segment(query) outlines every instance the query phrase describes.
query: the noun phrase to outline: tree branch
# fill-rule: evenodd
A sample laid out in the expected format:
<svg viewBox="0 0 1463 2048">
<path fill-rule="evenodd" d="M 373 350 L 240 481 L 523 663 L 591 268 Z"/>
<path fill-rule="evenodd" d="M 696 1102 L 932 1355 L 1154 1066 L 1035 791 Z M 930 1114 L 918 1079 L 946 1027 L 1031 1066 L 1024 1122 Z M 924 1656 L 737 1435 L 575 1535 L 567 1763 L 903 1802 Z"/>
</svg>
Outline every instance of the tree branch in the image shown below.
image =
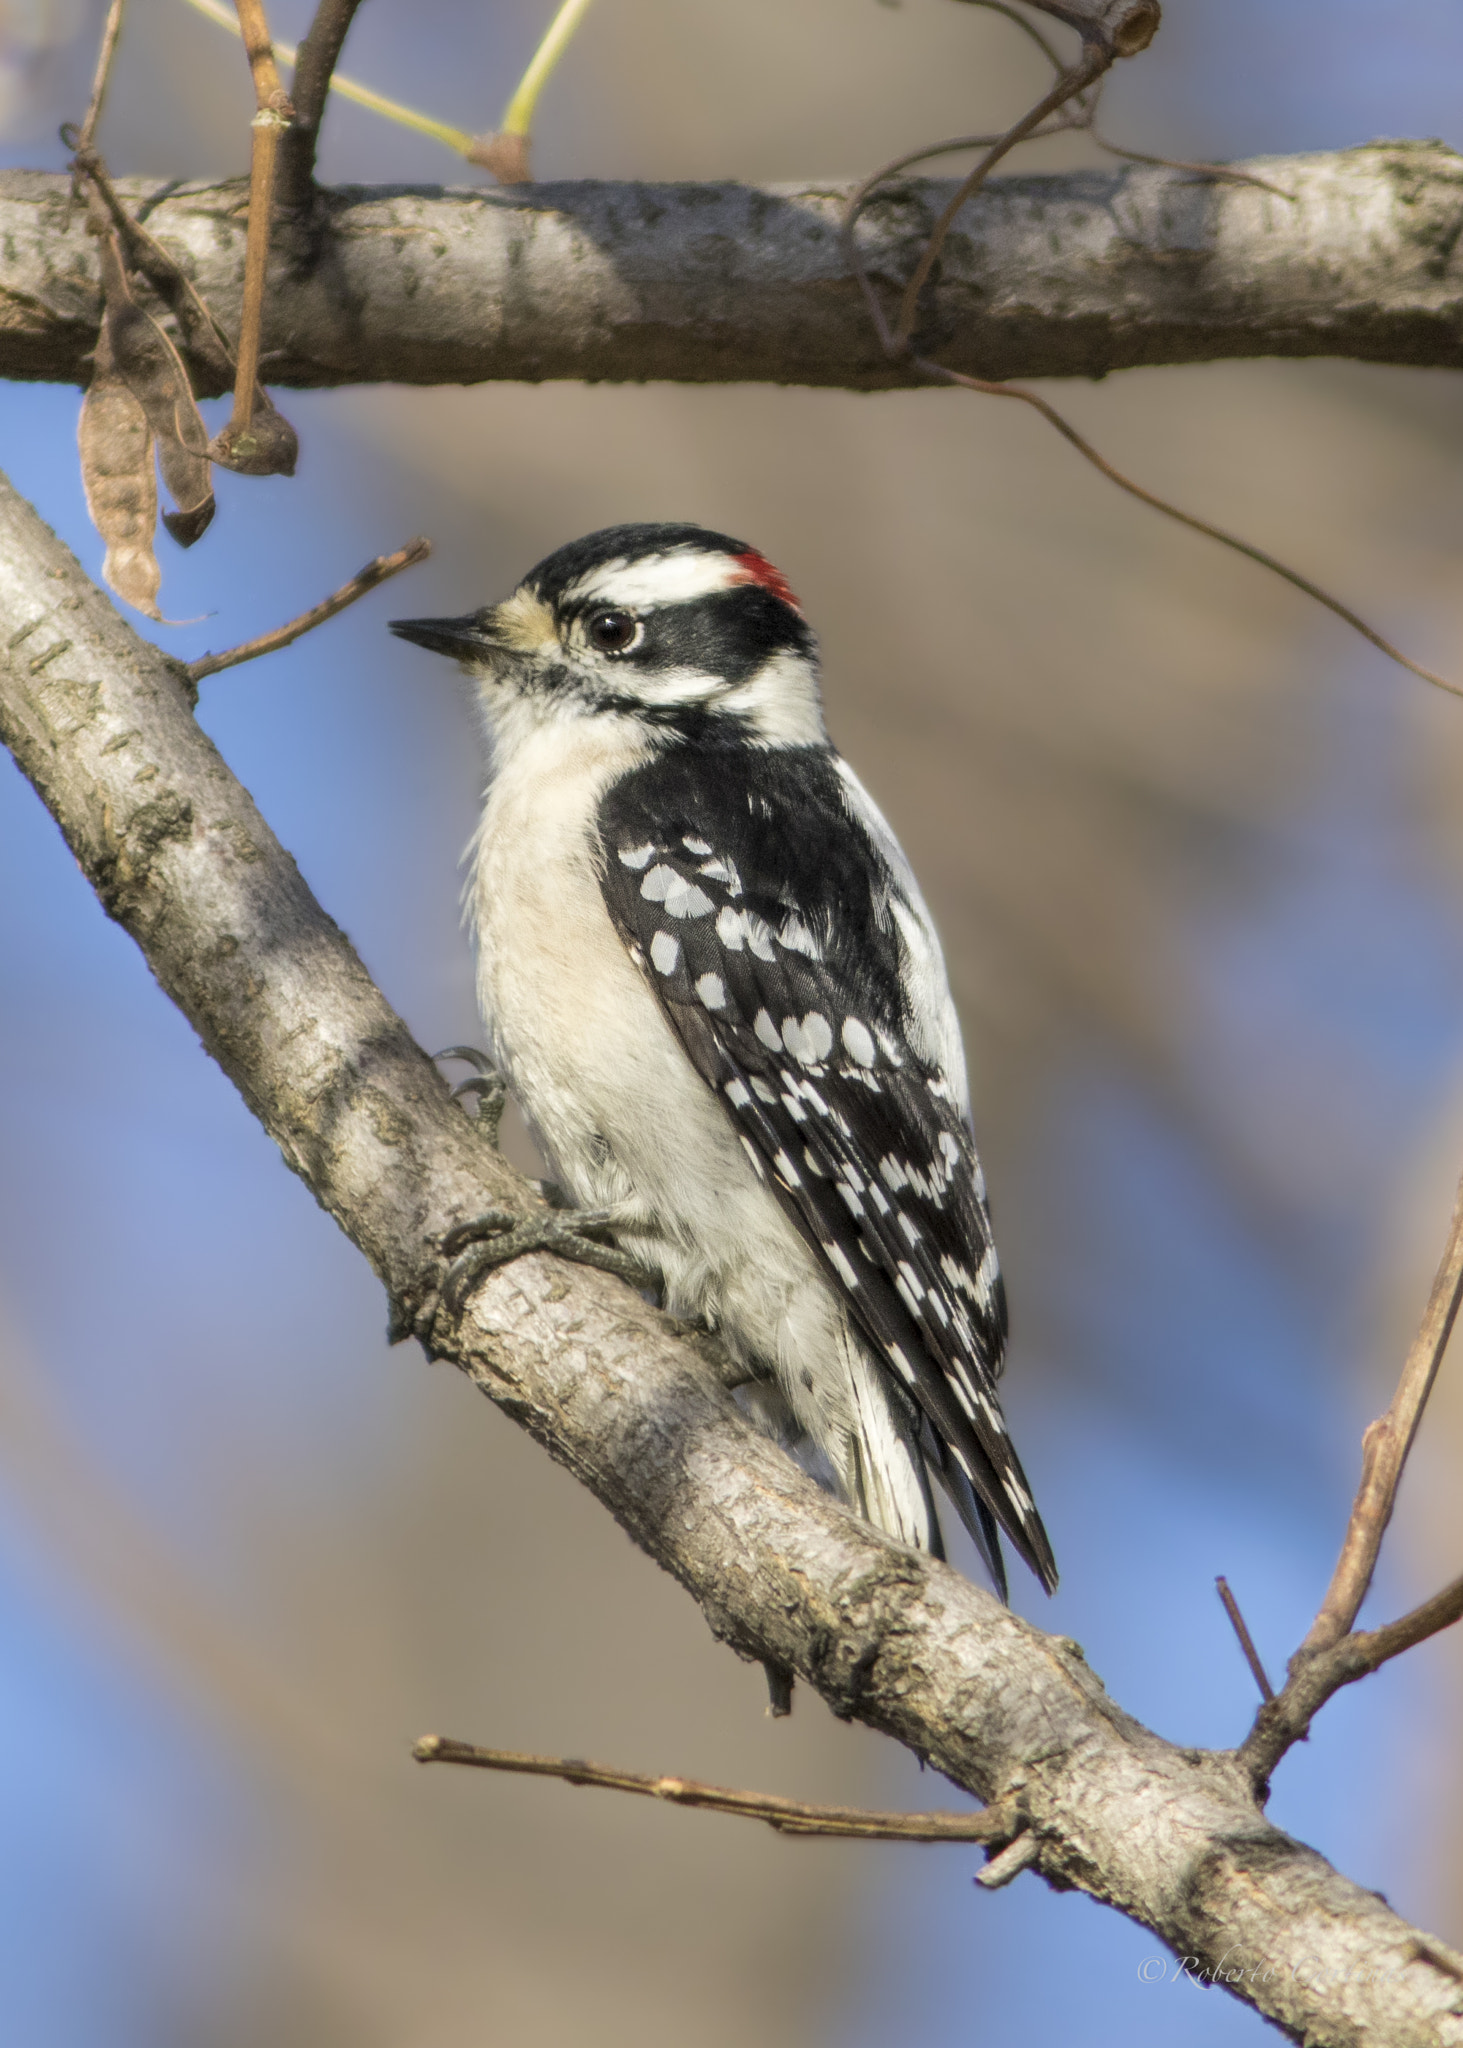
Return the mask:
<svg viewBox="0 0 1463 2048">
<path fill-rule="evenodd" d="M 192 716 L 183 669 L 136 636 L 22 499 L 0 483 L 0 733 L 50 809 L 107 911 L 134 936 L 156 974 L 297 1172 L 382 1276 L 400 1319 L 427 1327 L 434 1354 L 452 1360 L 606 1504 L 632 1537 L 694 1596 L 713 1631 L 741 1654 L 793 1670 L 840 1714 L 886 1732 L 987 1803 L 1016 1802 L 1028 1827 L 1023 1850 L 984 1874 L 999 1883 L 1031 1860 L 1051 1884 L 1079 1887 L 1149 1927 L 1196 1968 L 1220 1966 L 1230 1990 L 1318 2048 L 1384 2040 L 1394 2048 L 1459 2048 L 1463 2041 L 1463 1961 L 1267 1822 L 1236 1756 L 1173 1748 L 1111 1704 L 1073 1642 L 1044 1635 L 944 1565 L 903 1549 L 835 1504 L 747 1424 L 694 1345 L 614 1278 L 535 1254 L 487 1275 L 456 1320 L 435 1308 L 444 1234 L 488 1203 L 525 1211 L 538 1200 L 458 1107 Z"/>
<path fill-rule="evenodd" d="M 218 653 L 209 653 L 184 665 L 183 673 L 196 694 L 196 687 L 203 679 L 283 648 L 332 618 L 390 578 L 427 558 L 431 551 L 430 542 L 420 536 L 393 553 L 375 557 L 342 587 L 292 620 L 249 641 Z"/>
<path fill-rule="evenodd" d="M 1406 1460 L 1446 1350 L 1463 1296 L 1463 1179 L 1459 1180 L 1448 1237 L 1420 1326 L 1407 1354 L 1391 1405 L 1367 1429 L 1363 1438 L 1363 1472 L 1340 1554 L 1324 1600 L 1298 1654 L 1329 1649 L 1350 1631 L 1370 1586 Z"/>
<path fill-rule="evenodd" d="M 491 192 L 355 187 L 320 193 L 305 260 L 289 249 L 276 252 L 267 304 L 262 372 L 269 383 L 324 386 L 386 380 L 420 384 L 554 378 L 766 381 L 870 389 L 923 384 L 918 371 L 884 356 L 839 243 L 848 188 L 580 184 Z M 1229 358 L 1328 355 L 1395 363 L 1463 367 L 1463 159 L 1437 144 L 1387 143 L 1335 154 L 1264 160 L 1253 167 L 1290 195 L 1155 166 L 993 180 L 957 219 L 923 301 L 916 351 L 976 378 L 1094 375 L 1125 367 Z M 66 177 L 14 171 L 0 175 L 0 376 L 85 383 L 101 313 L 96 251 L 79 217 L 65 226 Z M 182 189 L 134 179 L 122 187 L 231 333 L 240 317 L 244 240 L 239 183 Z M 873 202 L 858 228 L 872 276 L 901 289 L 955 182 L 912 178 Z M 205 364 L 190 362 L 205 396 L 219 389 Z"/>
<path fill-rule="evenodd" d="M 294 123 L 281 139 L 277 169 L 277 205 L 286 212 L 302 212 L 309 207 L 314 193 L 314 174 L 319 132 L 334 70 L 360 0 L 319 0 L 312 23 L 297 52 L 293 82 Z"/>
<path fill-rule="evenodd" d="M 501 1772 L 555 1777 L 575 1786 L 595 1786 L 760 1820 L 779 1831 L 799 1835 L 929 1843 L 948 1842 L 983 1843 L 1006 1842 L 1023 1830 L 1016 1802 L 975 1812 L 897 1813 L 807 1804 L 775 1795 L 734 1790 L 673 1776 L 652 1776 L 578 1760 L 489 1748 L 431 1734 L 415 1743 L 412 1754 L 420 1762 L 445 1762 Z"/>
<path fill-rule="evenodd" d="M 1339 1689 L 1380 1668 L 1382 1664 L 1463 1619 L 1463 1580 L 1461 1576 L 1408 1614 L 1373 1631 L 1348 1634 L 1322 1648 L 1303 1647 L 1291 1661 L 1290 1675 L 1280 1695 L 1267 1699 L 1238 1754 L 1250 1768 L 1258 1784 L 1265 1782 L 1285 1752 L 1305 1736 L 1316 1714 Z"/>
</svg>

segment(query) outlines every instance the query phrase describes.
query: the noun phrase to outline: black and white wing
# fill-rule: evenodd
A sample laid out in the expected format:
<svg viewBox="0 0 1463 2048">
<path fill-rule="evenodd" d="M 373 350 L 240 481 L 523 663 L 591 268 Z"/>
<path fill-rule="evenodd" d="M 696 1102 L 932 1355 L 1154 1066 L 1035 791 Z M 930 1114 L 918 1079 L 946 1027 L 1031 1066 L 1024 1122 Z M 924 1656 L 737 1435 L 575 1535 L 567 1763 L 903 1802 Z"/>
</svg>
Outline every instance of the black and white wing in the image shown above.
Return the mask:
<svg viewBox="0 0 1463 2048">
<path fill-rule="evenodd" d="M 609 913 L 703 1079 L 723 1100 L 759 1173 L 769 1180 L 847 1302 L 861 1332 L 921 1414 L 926 1450 L 1003 1586 L 996 1523 L 1049 1590 L 1057 1580 L 1052 1551 L 996 1400 L 1006 1334 L 1005 1299 L 964 1098 L 963 1067 L 937 950 L 917 893 L 888 830 L 832 749 L 720 750 L 673 747 L 613 786 L 600 805 L 601 881 Z"/>
</svg>

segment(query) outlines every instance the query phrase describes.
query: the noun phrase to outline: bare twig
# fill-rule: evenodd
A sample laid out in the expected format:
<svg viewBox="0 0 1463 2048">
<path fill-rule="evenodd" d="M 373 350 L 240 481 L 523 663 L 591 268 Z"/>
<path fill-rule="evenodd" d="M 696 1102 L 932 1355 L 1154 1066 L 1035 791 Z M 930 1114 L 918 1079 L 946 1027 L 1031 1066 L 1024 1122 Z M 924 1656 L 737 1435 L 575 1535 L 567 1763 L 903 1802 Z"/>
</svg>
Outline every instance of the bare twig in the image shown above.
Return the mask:
<svg viewBox="0 0 1463 2048">
<path fill-rule="evenodd" d="M 252 420 L 260 354 L 263 301 L 267 269 L 274 172 L 280 134 L 289 117 L 276 108 L 262 108 L 253 119 L 252 132 L 249 220 L 241 325 L 236 358 L 237 368 L 233 413 L 230 424 L 236 436 L 248 430 Z"/>
<path fill-rule="evenodd" d="M 1215 1582 L 1220 1598 L 1263 1699 L 1268 1701 L 1276 1697 L 1235 1597 L 1225 1577 L 1219 1574 Z"/>
<path fill-rule="evenodd" d="M 1370 1584 L 1403 1469 L 1463 1299 L 1463 1183 L 1460 1179 L 1447 1240 L 1421 1324 L 1406 1357 L 1391 1405 L 1364 1433 L 1362 1476 L 1335 1571 L 1321 1606 L 1301 1648 L 1303 1652 L 1327 1649 L 1350 1631 Z"/>
<path fill-rule="evenodd" d="M 81 196 L 81 183 L 84 166 L 79 158 L 90 154 L 100 116 L 121 27 L 124 0 L 111 0 L 104 25 L 88 108 L 79 131 L 64 123 L 61 130 L 63 141 L 72 149 L 71 184 L 64 215 L 64 226 L 69 228 L 72 211 Z"/>
<path fill-rule="evenodd" d="M 983 1842 L 1007 1840 L 1021 1824 L 1013 1801 L 1000 1801 L 981 1811 L 968 1813 L 897 1813 L 808 1804 L 773 1795 L 739 1791 L 672 1776 L 650 1776 L 573 1759 L 494 1749 L 433 1735 L 418 1740 L 412 1751 L 418 1762 L 448 1762 L 499 1771 L 553 1777 L 573 1785 L 590 1785 L 760 1820 L 783 1833 L 914 1842 Z"/>
<path fill-rule="evenodd" d="M 1081 125 L 1100 149 L 1125 161 L 1189 173 L 1208 180 L 1248 185 L 1271 193 L 1291 203 L 1295 203 L 1296 195 L 1261 176 L 1222 162 L 1203 160 L 1181 160 L 1142 152 L 1111 142 L 1098 131 L 1093 117 L 1074 125 Z"/>
<path fill-rule="evenodd" d="M 93 150 L 84 150 L 68 128 L 62 127 L 62 141 L 76 140 L 74 170 L 89 180 L 105 208 L 120 239 L 127 268 L 143 276 L 164 301 L 177 320 L 185 349 L 194 359 L 204 381 L 201 395 L 214 395 L 231 387 L 234 376 L 234 361 L 227 337 L 188 277 L 145 226 L 125 209 L 101 156 Z"/>
<path fill-rule="evenodd" d="M 250 184 L 244 282 L 232 416 L 211 447 L 214 458 L 227 466 L 256 474 L 291 473 L 296 448 L 292 432 L 262 397 L 258 382 L 262 323 L 272 221 L 275 170 L 281 135 L 292 123 L 295 109 L 281 84 L 262 0 L 236 0 L 239 22 L 256 94 L 257 110 L 251 125 Z M 262 416 L 256 427 L 256 406 Z"/>
<path fill-rule="evenodd" d="M 470 160 L 478 138 L 465 131 L 408 107 L 334 70 L 330 75 L 329 90 L 397 124 L 431 137 L 459 156 Z M 236 37 L 241 33 L 236 14 L 217 0 L 186 0 L 188 4 L 207 19 Z M 277 58 L 289 65 L 297 64 L 300 53 L 296 48 L 276 38 L 273 47 Z"/>
<path fill-rule="evenodd" d="M 1027 1829 L 991 1857 L 984 1868 L 976 1873 L 974 1882 L 985 1889 L 994 1891 L 1005 1887 L 1037 1860 L 1040 1853 L 1040 1840 L 1034 1830 Z"/>
<path fill-rule="evenodd" d="M 1359 1667 L 1352 1675 L 1359 1676 L 1378 1668 L 1385 1662 L 1424 1641 L 1463 1618 L 1463 1575 L 1436 1594 L 1394 1622 L 1350 1638 Z"/>
<path fill-rule="evenodd" d="M 235 0 L 240 29 L 251 72 L 258 111 L 271 110 L 291 115 L 293 111 L 289 97 L 284 91 L 276 63 L 272 38 L 262 0 Z"/>
<path fill-rule="evenodd" d="M 1095 468 L 1123 491 L 1170 518 L 1256 563 L 1326 608 L 1395 663 L 1431 685 L 1456 696 L 1463 696 L 1463 686 L 1415 662 L 1342 602 L 1313 581 L 1259 547 L 1180 508 L 1135 482 L 1103 457 L 1044 397 L 1023 387 L 975 378 L 914 355 L 910 365 L 932 378 L 991 396 L 1017 400 L 1034 408 Z"/>
<path fill-rule="evenodd" d="M 896 324 L 885 340 L 885 347 L 901 354 L 908 346 L 918 318 L 918 299 L 943 247 L 948 231 L 960 210 L 983 184 L 994 167 L 1018 144 L 1039 129 L 1044 121 L 1095 81 L 1111 63 L 1111 58 L 1098 43 L 1085 44 L 1077 64 L 1058 79 L 1046 95 L 997 140 L 957 189 L 935 223 L 904 291 Z"/>
<path fill-rule="evenodd" d="M 1331 1583 L 1306 1638 L 1289 1661 L 1287 1681 L 1278 1697 L 1266 1699 L 1239 1754 L 1262 1785 L 1289 1747 L 1304 1736 L 1315 1715 L 1335 1691 L 1463 1617 L 1463 1578 L 1398 1620 L 1374 1631 L 1353 1633 L 1354 1622 L 1369 1589 L 1405 1464 L 1463 1299 L 1463 1183 L 1460 1179 L 1447 1240 L 1422 1321 L 1405 1360 L 1391 1407 L 1364 1432 L 1362 1477 Z"/>
<path fill-rule="evenodd" d="M 469 160 L 486 169 L 504 186 L 531 182 L 531 130 L 538 99 L 578 29 L 590 0 L 563 0 L 506 107 L 499 129 L 494 133 L 476 138 L 467 153 Z"/>
<path fill-rule="evenodd" d="M 319 132 L 335 67 L 360 0 L 319 0 L 313 21 L 296 54 L 293 83 L 294 123 L 282 140 L 277 170 L 279 206 L 287 211 L 300 212 L 309 207 L 314 191 L 314 175 Z"/>
<path fill-rule="evenodd" d="M 1463 687 L 1414 662 L 1340 601 L 1266 551 L 1182 510 L 1136 483 L 1114 467 L 1044 398 L 1020 387 L 960 373 L 912 352 L 911 342 L 919 315 L 919 301 L 958 213 L 982 186 L 993 168 L 1018 143 L 1053 131 L 1044 124 L 1056 116 L 1053 126 L 1088 130 L 1111 153 L 1216 179 L 1259 185 L 1290 201 L 1295 197 L 1253 174 L 1222 165 L 1151 158 L 1104 143 L 1095 128 L 1097 88 L 1116 55 L 1128 55 L 1146 46 L 1158 24 L 1157 8 L 1142 39 L 1120 49 L 1101 24 L 1124 36 L 1138 17 L 1093 0 L 1029 0 L 1082 30 L 1083 54 L 1071 70 L 1062 72 L 1044 97 L 990 146 L 938 215 L 902 293 L 897 320 L 890 325 L 855 235 L 856 224 L 878 188 L 896 173 L 932 156 L 987 143 L 988 138 L 963 138 L 906 154 L 886 165 L 861 185 L 845 209 L 842 226 L 844 247 L 884 353 L 929 377 L 986 395 L 1013 398 L 1033 407 L 1109 480 L 1140 501 L 1269 570 L 1335 614 L 1394 662 L 1438 688 L 1463 696 Z M 974 0 L 1018 22 L 1053 64 L 1059 60 L 1046 41 L 999 0 Z"/>
<path fill-rule="evenodd" d="M 90 151 L 99 121 L 122 23 L 124 0 L 111 0 L 104 26 L 88 109 L 81 127 L 77 149 L 78 153 Z"/>
<path fill-rule="evenodd" d="M 1086 45 L 1101 48 L 1110 59 L 1135 56 L 1148 47 L 1161 23 L 1161 11 L 1157 0 L 1026 0 L 1028 4 L 1077 29 Z"/>
<path fill-rule="evenodd" d="M 1347 1634 L 1324 1649 L 1300 1649 L 1291 1661 L 1290 1675 L 1281 1693 L 1263 1705 L 1249 1734 L 1237 1753 L 1258 1786 L 1263 1786 L 1286 1751 L 1305 1736 L 1316 1714 L 1336 1692 L 1463 1618 L 1463 1577 L 1459 1577 L 1437 1594 L 1397 1620 L 1373 1631 Z"/>
<path fill-rule="evenodd" d="M 286 624 L 219 654 L 207 654 L 186 665 L 187 678 L 195 686 L 204 678 L 283 648 L 334 616 L 386 580 L 427 558 L 431 550 L 431 542 L 420 536 L 390 555 L 378 556 L 330 596 Z"/>
</svg>

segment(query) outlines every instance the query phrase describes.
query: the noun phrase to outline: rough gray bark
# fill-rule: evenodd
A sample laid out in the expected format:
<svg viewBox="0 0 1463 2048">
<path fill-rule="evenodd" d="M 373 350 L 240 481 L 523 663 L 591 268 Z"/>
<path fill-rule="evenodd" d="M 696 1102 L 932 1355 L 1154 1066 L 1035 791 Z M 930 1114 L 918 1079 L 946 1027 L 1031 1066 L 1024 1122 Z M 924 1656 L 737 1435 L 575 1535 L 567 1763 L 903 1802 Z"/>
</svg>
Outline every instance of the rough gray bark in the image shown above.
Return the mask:
<svg viewBox="0 0 1463 2048">
<path fill-rule="evenodd" d="M 582 183 L 481 191 L 391 188 L 329 191 L 308 234 L 279 236 L 266 315 L 264 372 L 269 383 L 318 386 L 377 381 L 431 384 L 502 379 L 761 381 L 876 389 L 920 381 L 881 354 L 839 244 L 843 186 L 642 185 Z M 1095 375 L 1138 365 L 1243 357 L 1331 355 L 1404 364 L 1463 366 L 1463 159 L 1437 143 L 1386 143 L 1334 154 L 1262 160 L 1250 167 L 1292 196 L 1148 166 L 995 180 L 964 212 L 937 266 L 916 344 L 954 369 L 985 378 Z M 16 171 L 0 175 L 0 376 L 85 383 L 101 307 L 96 252 L 79 208 L 64 233 L 66 177 Z M 122 186 L 231 332 L 238 324 L 245 235 L 243 183 L 179 188 L 132 179 Z M 911 179 L 869 209 L 858 231 L 875 275 L 901 285 L 951 184 Z"/>
<path fill-rule="evenodd" d="M 946 1567 L 903 1550 L 820 1494 L 776 1448 L 750 1431 L 695 1345 L 609 1277 L 534 1255 L 488 1277 L 457 1324 L 439 1315 L 432 1341 L 607 1505 L 637 1542 L 693 1594 L 715 1633 L 742 1652 L 790 1667 L 842 1714 L 889 1733 L 982 1800 L 1007 1802 L 1011 1835 L 1030 1830 L 1043 1876 L 1111 1903 L 1307 2043 L 1450 2048 L 1463 2044 L 1463 1959 L 1404 1923 L 1381 1900 L 1269 1825 L 1233 1755 L 1176 1749 L 1110 1703 L 1075 1643 L 1044 1635 Z M 360 1248 L 408 1314 L 431 1309 L 441 1233 L 490 1202 L 523 1209 L 534 1199 L 458 1107 L 193 718 L 182 668 L 137 637 L 28 506 L 0 481 L 0 733 L 56 818 L 84 872 L 312 1192 Z"/>
</svg>

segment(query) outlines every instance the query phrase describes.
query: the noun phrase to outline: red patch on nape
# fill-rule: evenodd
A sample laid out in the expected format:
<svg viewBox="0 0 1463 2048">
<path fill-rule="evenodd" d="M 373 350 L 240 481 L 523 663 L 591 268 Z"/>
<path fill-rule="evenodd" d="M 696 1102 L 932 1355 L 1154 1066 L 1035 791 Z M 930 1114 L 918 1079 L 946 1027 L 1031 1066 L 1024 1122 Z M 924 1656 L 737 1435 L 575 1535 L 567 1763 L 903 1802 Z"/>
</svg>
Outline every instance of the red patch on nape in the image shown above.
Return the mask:
<svg viewBox="0 0 1463 2048">
<path fill-rule="evenodd" d="M 783 574 L 760 553 L 750 550 L 732 558 L 738 566 L 738 572 L 731 580 L 733 584 L 750 583 L 764 587 L 780 600 L 801 614 L 801 607 Z"/>
</svg>

